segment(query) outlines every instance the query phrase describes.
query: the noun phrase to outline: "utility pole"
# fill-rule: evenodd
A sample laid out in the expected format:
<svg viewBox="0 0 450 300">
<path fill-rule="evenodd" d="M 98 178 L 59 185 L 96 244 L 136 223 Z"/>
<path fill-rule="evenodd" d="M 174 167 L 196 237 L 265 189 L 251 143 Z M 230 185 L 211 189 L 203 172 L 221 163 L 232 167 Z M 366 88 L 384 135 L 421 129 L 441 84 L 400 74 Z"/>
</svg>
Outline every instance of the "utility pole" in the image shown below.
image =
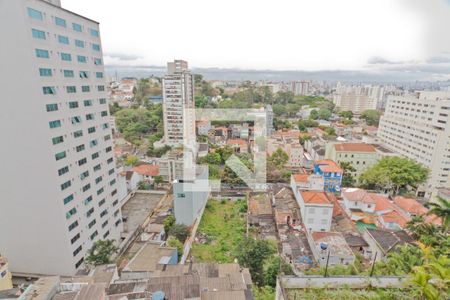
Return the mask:
<svg viewBox="0 0 450 300">
<path fill-rule="evenodd" d="M 376 252 L 374 258 L 372 265 L 371 271 L 370 273 L 370 277 L 372 277 L 374 270 L 374 268 L 378 252 Z"/>
<path fill-rule="evenodd" d="M 329 262 L 330 252 L 331 249 L 329 249 L 327 257 L 325 272 L 324 277 L 327 277 L 328 266 Z"/>
</svg>

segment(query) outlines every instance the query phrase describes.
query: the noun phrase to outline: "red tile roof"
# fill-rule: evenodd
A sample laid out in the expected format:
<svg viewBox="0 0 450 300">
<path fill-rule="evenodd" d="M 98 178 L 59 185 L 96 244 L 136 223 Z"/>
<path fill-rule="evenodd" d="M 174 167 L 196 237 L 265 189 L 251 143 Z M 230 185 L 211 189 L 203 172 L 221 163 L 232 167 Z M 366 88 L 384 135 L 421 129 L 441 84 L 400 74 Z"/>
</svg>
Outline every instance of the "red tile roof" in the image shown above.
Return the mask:
<svg viewBox="0 0 450 300">
<path fill-rule="evenodd" d="M 320 169 L 324 172 L 330 172 L 343 173 L 343 171 L 333 160 L 325 159 L 327 160 L 323 160 L 317 161 L 316 165 L 317 164 L 318 164 Z"/>
<path fill-rule="evenodd" d="M 402 229 L 406 227 L 407 222 L 411 219 L 407 217 L 395 210 L 394 210 L 382 215 L 381 217 L 384 221 L 385 222 L 391 223 L 395 223 L 399 225 Z"/>
<path fill-rule="evenodd" d="M 371 152 L 375 153 L 376 151 L 375 147 L 371 145 L 363 143 L 343 143 L 341 144 L 335 144 L 334 146 L 336 151 L 341 152 Z"/>
<path fill-rule="evenodd" d="M 416 200 L 411 198 L 407 198 L 400 196 L 398 196 L 394 198 L 394 203 L 400 207 L 400 208 L 413 215 L 422 215 L 427 213 L 428 209 L 426 208 L 420 203 Z"/>
<path fill-rule="evenodd" d="M 245 140 L 241 139 L 229 139 L 227 142 L 228 145 L 240 145 L 238 146 L 243 147 L 247 146 L 247 142 Z"/>
<path fill-rule="evenodd" d="M 375 203 L 375 201 L 366 190 L 357 188 L 346 188 L 344 189 L 343 190 L 343 195 L 347 200 L 352 201 L 356 201 L 366 203 Z"/>
<path fill-rule="evenodd" d="M 328 198 L 324 192 L 323 192 L 302 191 L 300 193 L 305 203 L 312 204 L 331 204 L 330 200 Z"/>
<path fill-rule="evenodd" d="M 393 205 L 392 204 L 389 200 L 387 196 L 379 195 L 381 194 L 372 193 L 368 193 L 371 198 L 375 201 L 375 211 L 383 211 L 385 210 L 394 209 Z"/>
<path fill-rule="evenodd" d="M 150 176 L 155 176 L 159 175 L 159 166 L 155 165 L 146 164 L 142 164 L 142 165 L 137 166 L 132 169 L 135 172 L 141 175 Z"/>
<path fill-rule="evenodd" d="M 304 183 L 308 182 L 309 174 L 292 174 L 293 177 L 295 182 L 298 183 Z"/>
</svg>

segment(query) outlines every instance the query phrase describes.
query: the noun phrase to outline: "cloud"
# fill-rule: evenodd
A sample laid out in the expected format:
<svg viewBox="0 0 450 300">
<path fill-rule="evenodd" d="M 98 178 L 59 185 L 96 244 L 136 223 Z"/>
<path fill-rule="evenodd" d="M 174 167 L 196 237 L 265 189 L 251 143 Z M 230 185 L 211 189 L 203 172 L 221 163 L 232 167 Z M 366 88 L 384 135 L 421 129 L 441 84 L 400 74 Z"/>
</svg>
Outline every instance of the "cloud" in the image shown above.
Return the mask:
<svg viewBox="0 0 450 300">
<path fill-rule="evenodd" d="M 450 64 L 450 57 L 448 56 L 434 56 L 436 57 L 432 57 L 427 60 L 427 63 L 434 64 Z"/>
<path fill-rule="evenodd" d="M 142 59 L 143 57 L 141 56 L 129 54 L 119 53 L 105 53 L 104 55 L 113 59 L 123 61 L 132 61 Z"/>
<path fill-rule="evenodd" d="M 372 65 L 387 65 L 402 64 L 407 62 L 405 61 L 395 61 L 389 60 L 385 58 L 379 56 L 375 56 L 368 59 L 367 64 Z"/>
</svg>

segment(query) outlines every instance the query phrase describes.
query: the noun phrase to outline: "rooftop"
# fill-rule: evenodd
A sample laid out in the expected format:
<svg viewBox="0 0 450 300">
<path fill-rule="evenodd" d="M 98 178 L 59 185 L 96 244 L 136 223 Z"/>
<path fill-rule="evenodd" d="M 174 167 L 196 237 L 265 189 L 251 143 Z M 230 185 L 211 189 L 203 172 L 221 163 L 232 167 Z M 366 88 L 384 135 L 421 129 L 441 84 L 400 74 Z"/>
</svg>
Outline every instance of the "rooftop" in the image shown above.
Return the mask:
<svg viewBox="0 0 450 300">
<path fill-rule="evenodd" d="M 327 159 L 325 160 L 320 160 L 316 162 L 316 165 L 318 165 L 322 172 L 334 172 L 341 173 L 344 171 L 332 160 Z"/>
<path fill-rule="evenodd" d="M 331 252 L 332 255 L 347 256 L 354 256 L 353 251 L 351 250 L 342 234 L 337 232 L 313 232 L 311 235 L 317 248 L 320 249 L 320 243 L 326 243 Z"/>
<path fill-rule="evenodd" d="M 396 196 L 394 199 L 394 203 L 402 209 L 407 212 L 413 215 L 422 215 L 427 213 L 428 209 L 424 207 L 421 203 L 416 200 L 412 198 L 407 198 L 400 196 Z"/>
<path fill-rule="evenodd" d="M 341 144 L 335 144 L 334 147 L 336 151 L 341 152 L 370 152 L 374 153 L 376 152 L 375 147 L 369 144 L 361 143 L 343 143 Z"/>
<path fill-rule="evenodd" d="M 145 220 L 154 210 L 164 195 L 160 194 L 151 193 L 143 192 L 136 192 L 122 207 L 122 217 L 127 221 L 124 221 L 124 232 L 134 232 L 137 228 L 143 224 Z"/>
<path fill-rule="evenodd" d="M 295 182 L 298 183 L 306 183 L 308 182 L 309 174 L 292 174 L 292 176 Z"/>
<path fill-rule="evenodd" d="M 141 175 L 148 176 L 155 176 L 159 175 L 159 166 L 157 165 L 146 164 L 142 164 L 142 165 L 137 166 L 132 169 L 135 172 Z"/>
<path fill-rule="evenodd" d="M 168 247 L 161 247 L 160 243 L 146 242 L 141 248 L 125 267 L 122 271 L 139 272 L 152 272 L 162 268 L 162 266 L 167 264 L 169 259 L 173 256 L 176 251 L 176 248 Z"/>
<path fill-rule="evenodd" d="M 312 204 L 330 205 L 331 203 L 327 196 L 324 192 L 305 191 L 301 191 L 300 189 L 300 193 L 305 203 Z"/>
<path fill-rule="evenodd" d="M 397 246 L 402 245 L 407 243 L 411 244 L 415 241 L 403 230 L 397 231 L 392 231 L 374 228 L 368 228 L 366 229 L 369 234 L 377 243 L 385 253 L 387 253 Z"/>
<path fill-rule="evenodd" d="M 342 193 L 344 198 L 345 198 L 350 201 L 354 201 L 366 203 L 375 203 L 375 201 L 366 190 L 358 188 L 344 188 Z"/>
</svg>

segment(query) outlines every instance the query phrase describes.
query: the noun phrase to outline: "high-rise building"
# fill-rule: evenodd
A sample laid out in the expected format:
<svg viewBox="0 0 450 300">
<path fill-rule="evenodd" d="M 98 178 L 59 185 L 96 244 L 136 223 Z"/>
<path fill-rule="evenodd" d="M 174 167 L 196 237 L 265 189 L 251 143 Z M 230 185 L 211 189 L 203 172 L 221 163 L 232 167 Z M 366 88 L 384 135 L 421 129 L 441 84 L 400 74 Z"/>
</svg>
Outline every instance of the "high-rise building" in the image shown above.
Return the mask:
<svg viewBox="0 0 450 300">
<path fill-rule="evenodd" d="M 291 90 L 294 94 L 295 95 L 307 95 L 309 92 L 310 82 L 308 81 L 295 81 L 291 83 Z"/>
<path fill-rule="evenodd" d="M 404 156 L 414 160 L 422 164 L 430 169 L 429 179 L 426 185 L 419 190 L 419 195 L 424 196 L 428 198 L 433 193 L 437 192 L 437 188 L 450 186 L 450 92 L 418 92 L 413 95 L 403 96 L 389 96 L 387 102 L 385 114 L 381 117 L 379 129 L 377 134 L 385 146 Z"/>
<path fill-rule="evenodd" d="M 72 275 L 82 266 L 87 251 L 95 241 L 102 239 L 119 239 L 122 225 L 117 190 L 116 168 L 113 154 L 101 41 L 98 23 L 60 7 L 59 1 L 30 0 L 0 1 L 0 34 L 6 42 L 0 48 L 0 80 L 2 84 L 2 108 L 0 112 L 0 126 L 3 140 L 0 152 L 2 171 L 0 189 L 1 208 L 0 213 L 0 251 L 9 259 L 11 272 Z"/>
<path fill-rule="evenodd" d="M 194 83 L 193 76 L 188 69 L 188 62 L 181 60 L 174 60 L 176 61 L 167 63 L 168 73 L 164 76 L 163 83 L 163 103 L 164 125 L 164 143 L 170 145 L 181 145 L 186 142 L 195 141 L 195 118 Z"/>
<path fill-rule="evenodd" d="M 378 102 L 382 101 L 383 91 L 379 86 L 342 86 L 338 84 L 335 94 L 333 96 L 333 102 L 340 111 L 351 111 L 355 114 L 361 114 L 364 110 L 375 109 L 378 107 Z"/>
</svg>

